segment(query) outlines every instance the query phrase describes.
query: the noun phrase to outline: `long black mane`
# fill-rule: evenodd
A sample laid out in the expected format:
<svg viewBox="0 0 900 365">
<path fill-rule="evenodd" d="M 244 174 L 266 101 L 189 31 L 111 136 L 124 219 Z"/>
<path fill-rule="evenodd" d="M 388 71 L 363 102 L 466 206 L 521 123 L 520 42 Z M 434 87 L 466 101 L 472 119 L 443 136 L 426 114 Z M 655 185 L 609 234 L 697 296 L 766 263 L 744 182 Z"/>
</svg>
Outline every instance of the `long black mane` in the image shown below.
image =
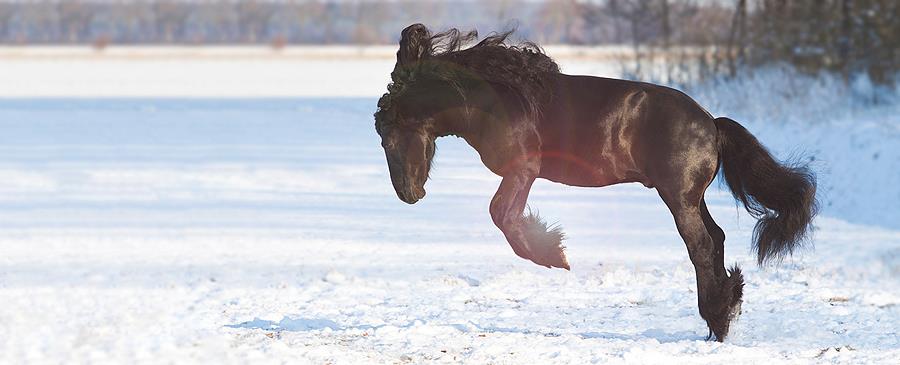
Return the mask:
<svg viewBox="0 0 900 365">
<path fill-rule="evenodd" d="M 548 77 L 559 72 L 559 66 L 535 44 L 530 42 L 513 43 L 508 41 L 514 30 L 489 35 L 473 46 L 465 47 L 479 37 L 477 31 L 462 32 L 454 28 L 435 34 L 423 27 L 410 36 L 401 40 L 398 60 L 402 59 L 403 54 L 415 54 L 417 62 L 398 62 L 391 76 L 393 81 L 388 87 L 389 92 L 379 101 L 380 113 L 390 108 L 393 100 L 397 100 L 404 92 L 416 88 L 416 84 L 426 80 L 438 80 L 454 87 L 461 97 L 465 98 L 470 85 L 474 83 L 487 83 L 492 87 L 514 95 L 526 115 L 536 117 L 540 115 L 542 107 L 552 95 Z M 376 113 L 376 122 L 381 118 Z"/>
</svg>

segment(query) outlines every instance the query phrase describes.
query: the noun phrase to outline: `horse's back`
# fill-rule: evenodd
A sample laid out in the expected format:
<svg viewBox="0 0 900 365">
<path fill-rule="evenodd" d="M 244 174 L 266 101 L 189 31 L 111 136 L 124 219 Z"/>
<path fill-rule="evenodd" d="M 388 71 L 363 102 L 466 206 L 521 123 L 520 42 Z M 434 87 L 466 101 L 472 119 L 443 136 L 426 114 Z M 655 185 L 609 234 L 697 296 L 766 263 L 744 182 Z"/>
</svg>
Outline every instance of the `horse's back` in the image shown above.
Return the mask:
<svg viewBox="0 0 900 365">
<path fill-rule="evenodd" d="M 655 110 L 661 112 L 674 113 L 687 119 L 712 119 L 711 115 L 689 96 L 677 89 L 651 83 L 592 76 L 559 74 L 556 81 L 553 101 L 551 107 L 557 113 L 570 114 L 566 111 L 573 112 L 568 117 L 574 117 L 574 122 L 587 123 L 610 122 L 607 118 L 598 121 L 595 117 L 617 116 L 621 119 L 631 119 L 640 117 L 640 113 Z M 672 122 L 672 118 L 662 118 L 654 122 Z M 649 105 L 653 110 L 642 110 Z"/>
<path fill-rule="evenodd" d="M 663 171 L 671 169 L 673 157 L 687 152 L 708 154 L 716 149 L 716 130 L 711 116 L 692 99 L 680 91 L 659 85 L 625 80 L 587 76 L 575 76 L 560 74 L 556 79 L 553 100 L 545 110 L 540 127 L 543 151 L 546 155 L 544 173 L 548 179 L 574 185 L 589 186 L 601 186 L 625 182 L 640 182 L 649 186 L 656 185 L 655 178 Z"/>
</svg>

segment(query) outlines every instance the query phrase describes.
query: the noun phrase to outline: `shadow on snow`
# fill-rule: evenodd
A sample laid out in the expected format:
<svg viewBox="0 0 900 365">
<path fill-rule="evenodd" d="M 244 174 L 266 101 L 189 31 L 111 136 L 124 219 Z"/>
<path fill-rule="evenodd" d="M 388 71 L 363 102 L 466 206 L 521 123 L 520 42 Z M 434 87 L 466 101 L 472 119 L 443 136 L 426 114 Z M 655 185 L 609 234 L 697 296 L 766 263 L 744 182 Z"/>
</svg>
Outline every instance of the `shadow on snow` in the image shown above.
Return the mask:
<svg viewBox="0 0 900 365">
<path fill-rule="evenodd" d="M 241 329 L 257 329 L 274 331 L 302 332 L 329 329 L 334 331 L 345 330 L 373 330 L 386 326 L 382 325 L 374 326 L 369 325 L 351 326 L 343 326 L 331 320 L 316 318 L 292 318 L 285 316 L 279 321 L 266 320 L 258 318 L 236 324 L 224 325 L 228 328 Z M 651 329 L 638 334 L 622 334 L 606 332 L 588 332 L 573 334 L 584 339 L 596 339 L 632 341 L 644 339 L 654 339 L 660 343 L 671 343 L 683 341 L 704 341 L 702 336 L 692 332 L 684 331 L 669 333 L 656 329 Z M 526 335 L 540 335 L 546 337 L 559 337 L 565 335 L 561 333 L 536 331 L 525 329 L 490 326 L 479 326 L 469 323 L 467 324 L 450 324 L 444 325 L 465 333 L 516 333 Z M 398 327 L 409 328 L 415 326 L 418 320 Z"/>
</svg>

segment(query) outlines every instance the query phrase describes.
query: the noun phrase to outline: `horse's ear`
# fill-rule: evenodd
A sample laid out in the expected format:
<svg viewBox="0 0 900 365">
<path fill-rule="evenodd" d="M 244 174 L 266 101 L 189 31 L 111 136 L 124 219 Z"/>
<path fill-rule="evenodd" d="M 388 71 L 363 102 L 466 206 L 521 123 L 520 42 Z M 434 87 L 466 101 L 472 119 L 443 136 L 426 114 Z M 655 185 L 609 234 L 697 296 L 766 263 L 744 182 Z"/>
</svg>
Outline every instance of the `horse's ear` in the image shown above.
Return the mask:
<svg viewBox="0 0 900 365">
<path fill-rule="evenodd" d="M 431 51 L 431 33 L 425 25 L 419 23 L 415 23 L 405 28 L 401 33 L 401 38 L 399 44 L 400 47 L 397 53 L 397 66 L 408 66 L 413 64 L 430 55 Z"/>
</svg>

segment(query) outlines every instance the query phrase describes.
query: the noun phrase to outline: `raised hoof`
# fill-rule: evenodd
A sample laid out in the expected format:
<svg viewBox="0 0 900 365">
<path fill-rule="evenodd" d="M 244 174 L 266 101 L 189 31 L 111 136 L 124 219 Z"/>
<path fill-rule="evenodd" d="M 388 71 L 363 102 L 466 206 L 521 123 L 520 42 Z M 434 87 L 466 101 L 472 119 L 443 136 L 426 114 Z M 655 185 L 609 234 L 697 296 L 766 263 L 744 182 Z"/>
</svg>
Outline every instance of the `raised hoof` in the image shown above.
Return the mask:
<svg viewBox="0 0 900 365">
<path fill-rule="evenodd" d="M 550 226 L 538 216 L 537 212 L 529 211 L 525 218 L 525 233 L 527 241 L 529 259 L 536 264 L 550 268 L 555 267 L 571 270 L 564 251 L 565 247 L 561 243 L 566 238 L 561 228 L 557 225 Z"/>
<path fill-rule="evenodd" d="M 537 257 L 532 258 L 532 262 L 536 263 L 536 264 L 550 268 L 561 268 L 566 270 L 570 270 L 570 266 L 564 253 L 561 249 L 556 255 L 549 255 Z"/>
</svg>

